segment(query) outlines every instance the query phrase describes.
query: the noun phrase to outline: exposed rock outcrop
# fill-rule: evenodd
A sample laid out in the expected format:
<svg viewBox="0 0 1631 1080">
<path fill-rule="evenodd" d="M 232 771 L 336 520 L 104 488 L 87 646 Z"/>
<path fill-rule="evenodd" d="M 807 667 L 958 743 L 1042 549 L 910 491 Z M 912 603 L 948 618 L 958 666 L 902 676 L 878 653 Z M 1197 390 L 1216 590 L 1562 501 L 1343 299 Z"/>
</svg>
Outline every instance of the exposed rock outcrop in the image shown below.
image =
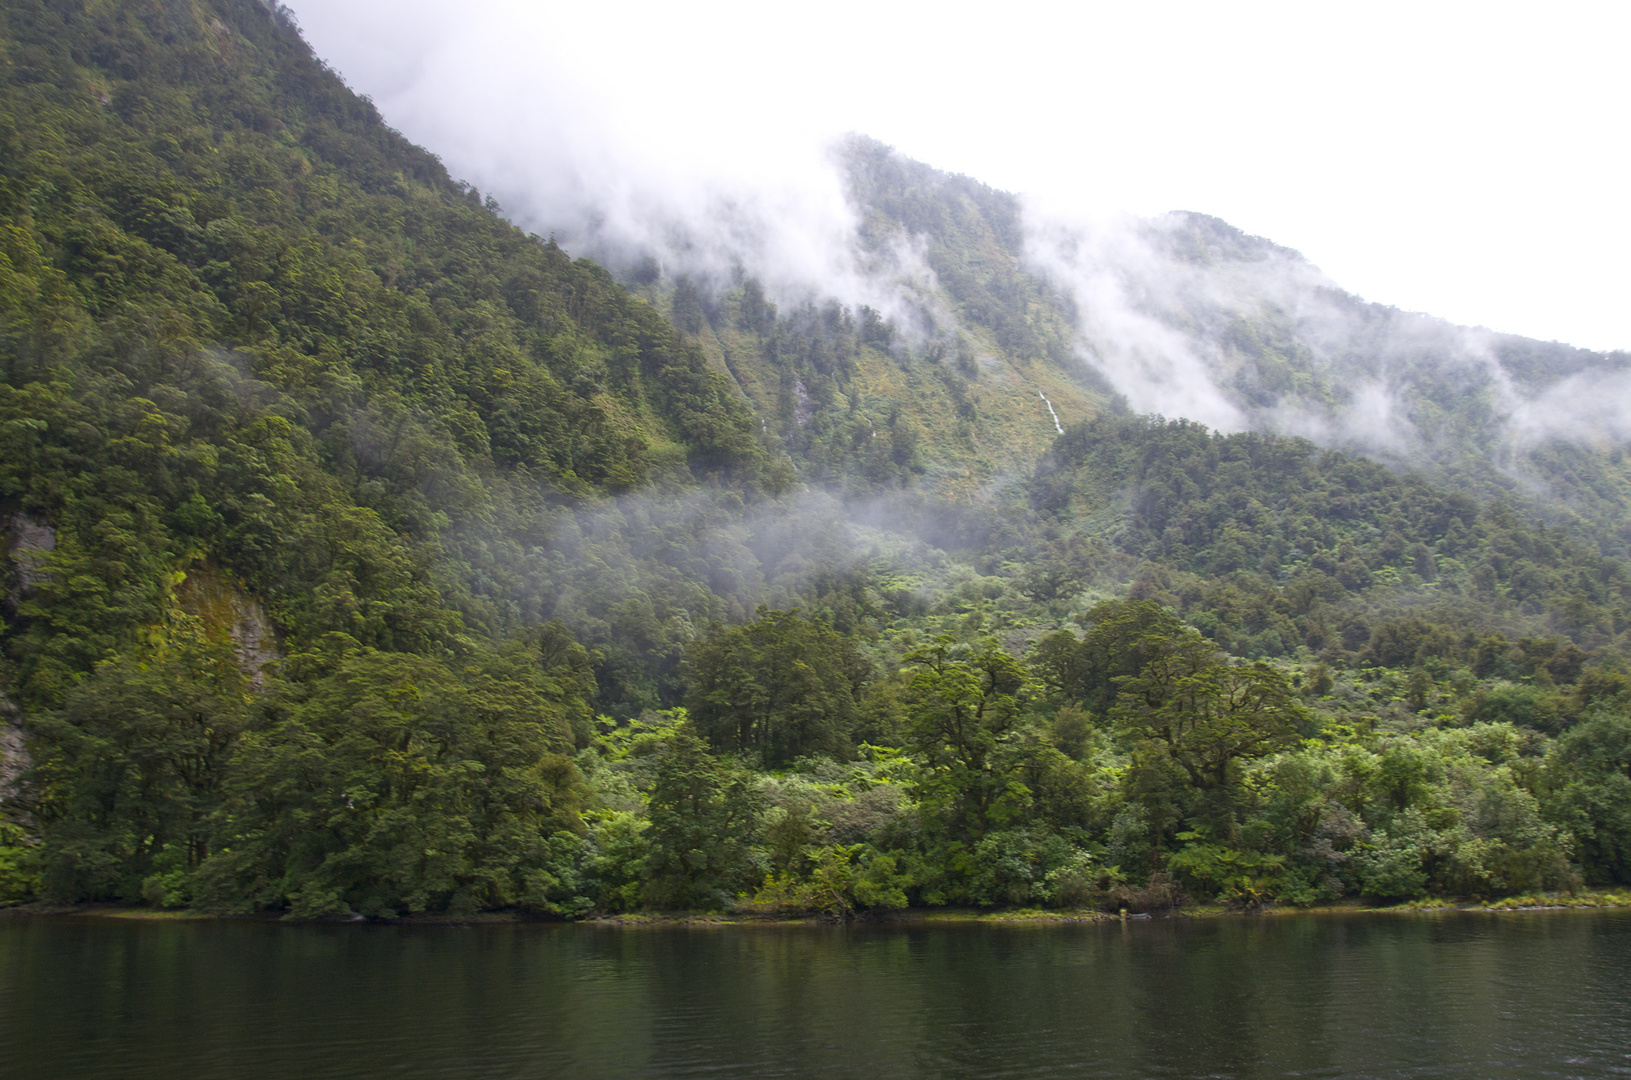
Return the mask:
<svg viewBox="0 0 1631 1080">
<path fill-rule="evenodd" d="M 0 693 L 0 819 L 12 816 L 21 778 L 32 766 L 33 762 L 28 752 L 21 722 L 21 711 L 4 695 Z"/>
<path fill-rule="evenodd" d="M 201 619 L 210 635 L 223 635 L 231 641 L 239 661 L 256 690 L 263 686 L 265 666 L 281 658 L 273 628 L 263 607 L 255 598 L 247 594 L 224 572 L 209 566 L 197 566 L 187 571 L 187 576 L 177 589 L 177 599 L 184 611 Z"/>
<path fill-rule="evenodd" d="M 44 559 L 56 546 L 56 529 L 26 514 L 18 513 L 0 520 L 0 542 L 3 546 L 6 595 L 10 607 L 14 610 L 50 578 L 43 568 Z"/>
</svg>

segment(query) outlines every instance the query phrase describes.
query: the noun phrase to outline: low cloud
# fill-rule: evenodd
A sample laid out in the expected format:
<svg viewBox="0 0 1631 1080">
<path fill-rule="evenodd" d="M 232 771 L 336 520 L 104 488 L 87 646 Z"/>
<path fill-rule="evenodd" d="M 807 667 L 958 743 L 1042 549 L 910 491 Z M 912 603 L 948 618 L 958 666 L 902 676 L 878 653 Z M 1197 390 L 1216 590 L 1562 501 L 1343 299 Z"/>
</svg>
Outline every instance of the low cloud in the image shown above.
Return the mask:
<svg viewBox="0 0 1631 1080">
<path fill-rule="evenodd" d="M 1486 453 L 1496 466 L 1520 472 L 1512 457 L 1552 439 L 1598 446 L 1631 438 L 1631 359 L 1520 339 L 1366 302 L 1345 292 L 1299 254 L 1200 214 L 1172 214 L 1152 221 L 1122 218 L 1090 222 L 1050 213 L 1034 204 L 1026 208 L 1027 255 L 1031 266 L 1076 302 L 1082 356 L 1139 410 L 1185 416 L 1224 430 L 1269 429 L 1405 463 L 1430 464 L 1469 450 Z"/>
<path fill-rule="evenodd" d="M 1215 345 L 1184 331 L 1173 317 L 1177 266 L 1169 265 L 1138 233 L 1138 222 L 1122 218 L 1092 225 L 1028 209 L 1026 255 L 1029 265 L 1074 300 L 1081 334 L 1080 355 L 1120 392 L 1135 411 L 1192 419 L 1224 431 L 1237 431 L 1247 426 L 1247 417 L 1214 380 L 1220 365 Z"/>
</svg>

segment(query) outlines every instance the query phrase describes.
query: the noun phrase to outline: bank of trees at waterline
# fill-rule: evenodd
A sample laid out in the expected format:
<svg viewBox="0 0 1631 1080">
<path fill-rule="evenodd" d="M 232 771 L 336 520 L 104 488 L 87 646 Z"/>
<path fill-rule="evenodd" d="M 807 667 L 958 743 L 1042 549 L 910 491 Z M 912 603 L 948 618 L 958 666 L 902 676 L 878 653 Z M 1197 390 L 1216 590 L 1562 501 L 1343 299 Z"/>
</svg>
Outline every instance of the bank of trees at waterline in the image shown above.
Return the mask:
<svg viewBox="0 0 1631 1080">
<path fill-rule="evenodd" d="M 198 641 L 102 665 L 34 728 L 35 842 L 6 849 L 9 890 L 54 902 L 110 898 L 224 911 L 279 910 L 306 917 L 351 911 L 372 917 L 507 908 L 565 917 L 653 908 L 848 915 L 918 905 L 1121 907 L 1199 900 L 1244 903 L 1502 895 L 1623 883 L 1631 869 L 1631 718 L 1601 702 L 1558 737 L 1506 720 L 1420 718 L 1415 726 L 1379 723 L 1368 684 L 1412 692 L 1395 673 L 1313 670 L 1230 657 L 1151 599 L 1098 603 L 1083 635 L 1057 630 L 1017 658 L 991 637 L 943 635 L 898 644 L 898 663 L 877 666 L 819 615 L 773 609 L 698 637 L 687 663 L 691 704 L 619 722 L 587 713 L 593 678 L 587 653 L 548 633 L 447 661 L 345 645 L 291 657 L 253 694 L 235 658 Z"/>
</svg>

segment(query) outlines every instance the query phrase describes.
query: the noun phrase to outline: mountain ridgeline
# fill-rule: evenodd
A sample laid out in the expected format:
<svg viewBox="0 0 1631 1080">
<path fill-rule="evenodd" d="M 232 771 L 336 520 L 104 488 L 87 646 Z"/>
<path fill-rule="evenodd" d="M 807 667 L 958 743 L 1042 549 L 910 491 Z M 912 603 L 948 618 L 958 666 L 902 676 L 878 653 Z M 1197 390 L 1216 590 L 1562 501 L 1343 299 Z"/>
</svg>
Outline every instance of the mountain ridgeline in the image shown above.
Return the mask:
<svg viewBox="0 0 1631 1080">
<path fill-rule="evenodd" d="M 1550 414 L 1514 410 L 1509 393 L 1564 409 L 1568 387 L 1616 377 L 1624 359 L 1485 335 L 1429 324 L 1331 292 L 1296 256 L 1191 214 L 1148 225 L 1137 241 L 1235 291 L 1174 277 L 1113 312 L 1075 279 L 1087 241 L 1046 248 L 1016 199 L 857 139 L 844 148 L 863 264 L 905 283 L 891 309 L 771 296 L 746 268 L 722 277 L 640 256 L 607 270 L 513 226 L 317 62 L 285 12 L 251 0 L 16 0 L 0 16 L 0 903 L 112 901 L 223 912 L 386 918 L 508 910 L 562 919 L 650 908 L 844 916 L 922 905 L 1154 908 L 1186 903 L 1509 897 L 1631 885 L 1631 567 L 1623 559 L 1627 471 L 1613 430 L 1570 442 Z M 1113 328 L 1157 324 L 1184 335 L 1241 431 L 1138 414 L 1142 354 Z M 1366 445 L 1350 418 L 1379 393 L 1398 406 L 1390 445 Z"/>
</svg>

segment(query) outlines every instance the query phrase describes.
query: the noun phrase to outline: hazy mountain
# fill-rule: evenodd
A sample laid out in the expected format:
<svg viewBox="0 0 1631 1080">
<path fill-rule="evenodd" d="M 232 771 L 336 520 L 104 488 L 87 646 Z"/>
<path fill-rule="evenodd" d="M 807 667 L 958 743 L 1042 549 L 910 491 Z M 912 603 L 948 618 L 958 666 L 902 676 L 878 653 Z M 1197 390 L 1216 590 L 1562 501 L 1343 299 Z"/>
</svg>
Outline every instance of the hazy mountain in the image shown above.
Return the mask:
<svg viewBox="0 0 1631 1080">
<path fill-rule="evenodd" d="M 1631 358 L 1500 334 L 1362 301 L 1294 252 L 1197 212 L 1087 223 L 1051 215 L 1018 197 L 910 160 L 867 138 L 851 137 L 831 154 L 848 210 L 813 232 L 774 226 L 764 208 L 771 195 L 680 206 L 656 201 L 611 218 L 592 209 L 529 204 L 523 187 L 514 195 L 520 217 L 542 227 L 554 216 L 584 249 L 610 261 L 623 279 L 671 312 L 676 283 L 701 294 L 704 319 L 687 321 L 802 462 L 809 441 L 785 426 L 807 424 L 828 401 L 810 393 L 812 379 L 767 342 L 736 334 L 742 296 L 778 301 L 782 316 L 844 303 L 855 320 L 879 318 L 843 379 L 844 415 L 902 409 L 931 461 L 926 483 L 979 486 L 1033 458 L 1054 428 L 1042 394 L 1066 422 L 1118 408 L 1197 420 L 1224 431 L 1248 429 L 1293 434 L 1428 473 L 1470 491 L 1531 500 L 1566 519 L 1582 516 L 1595 531 L 1616 529 L 1628 487 L 1621 450 L 1631 432 Z"/>
</svg>

